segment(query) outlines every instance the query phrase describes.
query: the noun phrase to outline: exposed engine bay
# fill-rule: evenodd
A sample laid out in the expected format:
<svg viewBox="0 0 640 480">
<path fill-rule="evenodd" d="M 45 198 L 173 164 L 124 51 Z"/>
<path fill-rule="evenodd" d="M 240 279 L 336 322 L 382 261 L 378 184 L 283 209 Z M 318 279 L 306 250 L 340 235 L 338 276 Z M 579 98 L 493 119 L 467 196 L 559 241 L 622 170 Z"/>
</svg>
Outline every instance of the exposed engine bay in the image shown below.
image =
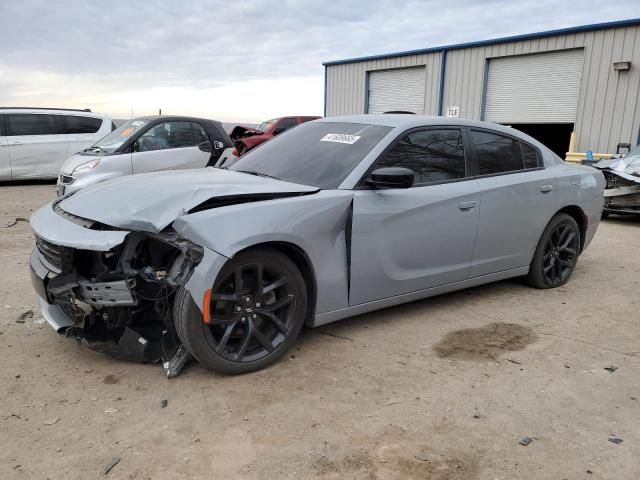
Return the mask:
<svg viewBox="0 0 640 480">
<path fill-rule="evenodd" d="M 173 319 L 173 299 L 179 287 L 186 282 L 194 267 L 202 257 L 202 248 L 171 233 L 158 234 L 131 232 L 124 243 L 108 251 L 80 250 L 52 244 L 36 236 L 36 245 L 40 259 L 49 271 L 59 273 L 46 279 L 45 288 L 48 302 L 58 306 L 74 323 L 64 333 L 93 349 L 119 358 L 144 362 L 163 362 L 167 376 L 175 376 L 190 358 L 176 335 Z"/>
<path fill-rule="evenodd" d="M 593 166 L 601 170 L 607 181 L 604 193 L 605 200 L 604 205 L 604 212 L 618 214 L 640 214 L 640 157 L 635 150 L 626 157 L 610 160 L 602 160 Z"/>
</svg>

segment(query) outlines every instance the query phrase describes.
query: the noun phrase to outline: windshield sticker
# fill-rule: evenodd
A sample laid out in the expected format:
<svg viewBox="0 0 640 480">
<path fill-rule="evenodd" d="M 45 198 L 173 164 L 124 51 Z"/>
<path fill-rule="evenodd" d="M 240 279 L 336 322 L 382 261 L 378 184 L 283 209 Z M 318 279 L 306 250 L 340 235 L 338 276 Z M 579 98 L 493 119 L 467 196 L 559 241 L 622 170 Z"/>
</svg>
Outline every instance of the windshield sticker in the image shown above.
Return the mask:
<svg viewBox="0 0 640 480">
<path fill-rule="evenodd" d="M 326 134 L 320 141 L 339 143 L 348 144 L 352 145 L 358 141 L 361 137 L 356 135 L 344 134 Z"/>
<path fill-rule="evenodd" d="M 138 127 L 144 124 L 146 122 L 142 121 L 133 121 L 132 124 L 133 126 Z"/>
<path fill-rule="evenodd" d="M 130 127 L 122 131 L 120 135 L 123 137 L 128 137 L 133 133 L 134 129 Z"/>
</svg>

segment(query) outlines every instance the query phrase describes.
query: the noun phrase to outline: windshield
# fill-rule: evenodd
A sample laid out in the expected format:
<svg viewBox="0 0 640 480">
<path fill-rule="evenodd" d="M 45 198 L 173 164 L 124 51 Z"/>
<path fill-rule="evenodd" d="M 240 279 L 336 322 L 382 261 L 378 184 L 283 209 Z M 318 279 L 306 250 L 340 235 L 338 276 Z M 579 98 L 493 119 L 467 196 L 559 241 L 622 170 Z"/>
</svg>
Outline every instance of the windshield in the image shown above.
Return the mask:
<svg viewBox="0 0 640 480">
<path fill-rule="evenodd" d="M 102 153 L 113 153 L 137 131 L 147 123 L 145 120 L 133 120 L 125 123 L 104 137 L 86 150 L 87 151 Z"/>
<path fill-rule="evenodd" d="M 326 189 L 337 188 L 353 169 L 381 139 L 391 131 L 391 127 L 339 122 L 309 122 L 298 126 L 263 144 L 258 148 L 241 157 L 238 161 L 229 167 L 230 170 L 248 172 Z"/>
<path fill-rule="evenodd" d="M 267 132 L 270 129 L 274 122 L 274 120 L 269 120 L 264 122 L 263 122 L 256 128 L 259 130 L 263 132 Z"/>
</svg>

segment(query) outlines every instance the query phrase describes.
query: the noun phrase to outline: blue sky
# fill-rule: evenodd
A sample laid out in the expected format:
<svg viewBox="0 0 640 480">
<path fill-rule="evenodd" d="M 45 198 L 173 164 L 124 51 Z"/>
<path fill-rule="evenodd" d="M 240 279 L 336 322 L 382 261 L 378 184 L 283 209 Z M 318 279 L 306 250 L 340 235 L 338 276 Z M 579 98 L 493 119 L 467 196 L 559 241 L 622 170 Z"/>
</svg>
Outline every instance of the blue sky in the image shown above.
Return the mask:
<svg viewBox="0 0 640 480">
<path fill-rule="evenodd" d="M 365 1 L 335 0 L 331 2 L 246 0 L 233 2 L 191 0 L 187 2 L 159 1 L 134 2 L 117 0 L 94 2 L 63 0 L 23 0 L 19 2 L 0 1 L 0 105 L 29 106 L 89 107 L 117 118 L 154 113 L 194 114 L 226 121 L 255 121 L 287 114 L 323 114 L 323 61 L 434 46 L 636 17 L 640 17 L 639 1 L 604 2 L 587 0 L 579 2 L 525 1 Z"/>
</svg>

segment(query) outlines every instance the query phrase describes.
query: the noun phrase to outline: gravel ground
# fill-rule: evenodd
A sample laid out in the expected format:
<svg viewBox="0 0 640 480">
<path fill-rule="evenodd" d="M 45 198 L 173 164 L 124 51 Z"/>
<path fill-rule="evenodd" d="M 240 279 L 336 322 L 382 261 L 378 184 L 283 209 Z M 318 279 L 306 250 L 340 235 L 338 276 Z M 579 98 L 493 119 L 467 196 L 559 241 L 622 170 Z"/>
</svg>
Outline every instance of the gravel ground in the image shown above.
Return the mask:
<svg viewBox="0 0 640 480">
<path fill-rule="evenodd" d="M 0 350 L 5 358 L 0 373 L 0 479 L 198 479 L 226 478 L 425 479 L 640 479 L 640 295 L 640 220 L 614 219 L 604 221 L 568 285 L 551 291 L 536 291 L 514 281 L 496 283 L 364 315 L 316 330 L 306 330 L 285 360 L 262 372 L 236 377 L 214 376 L 193 363 L 175 380 L 165 379 L 161 366 L 121 362 L 80 347 L 54 333 L 38 313 L 29 280 L 27 259 L 34 241 L 28 224 L 22 220 L 55 195 L 51 184 L 0 185 Z M 518 442 L 525 436 L 533 440 L 526 447 Z M 119 460 L 106 475 L 105 468 Z"/>
</svg>

